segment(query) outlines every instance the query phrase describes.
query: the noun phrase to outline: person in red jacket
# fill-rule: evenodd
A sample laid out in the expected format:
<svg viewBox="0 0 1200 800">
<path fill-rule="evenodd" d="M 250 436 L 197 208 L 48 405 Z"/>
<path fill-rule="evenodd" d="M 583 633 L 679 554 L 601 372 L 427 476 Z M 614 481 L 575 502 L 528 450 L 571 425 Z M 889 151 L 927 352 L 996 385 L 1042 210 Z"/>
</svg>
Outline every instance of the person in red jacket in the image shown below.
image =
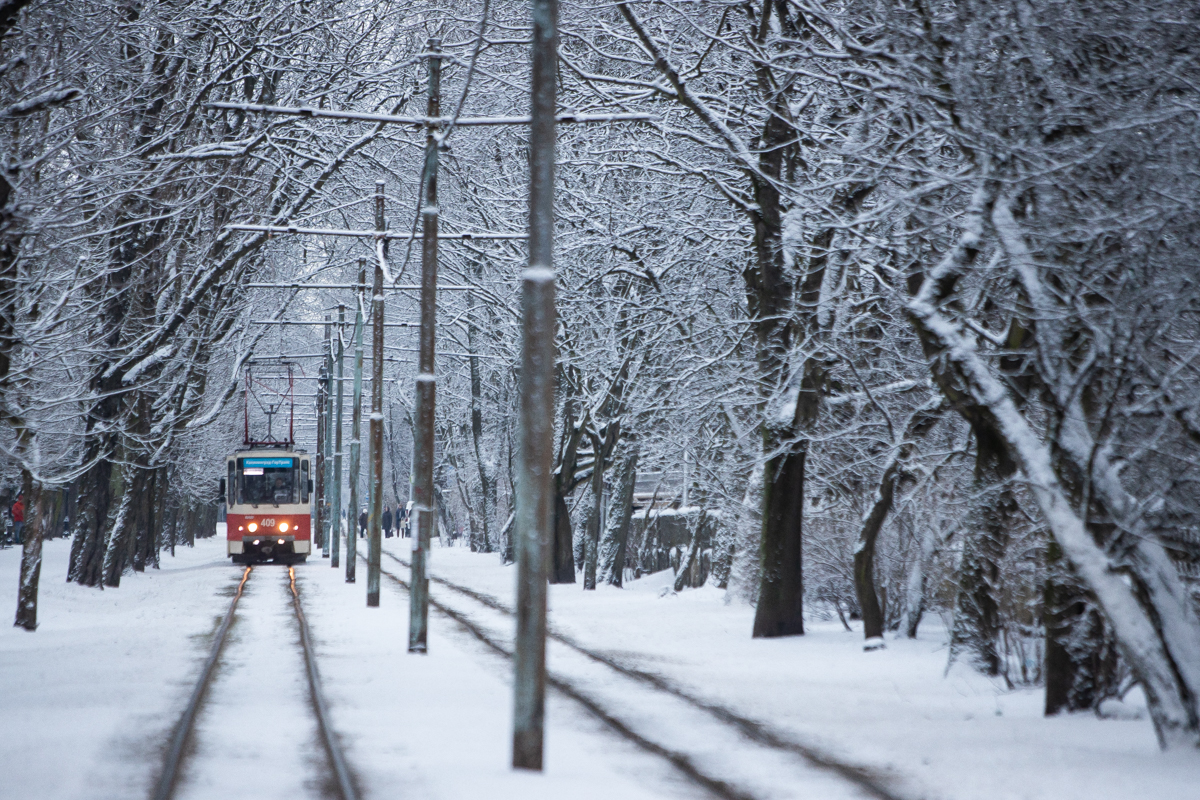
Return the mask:
<svg viewBox="0 0 1200 800">
<path fill-rule="evenodd" d="M 22 536 L 25 519 L 24 511 L 23 494 L 19 494 L 11 509 L 12 518 L 14 523 L 14 535 L 17 544 L 23 544 Z"/>
</svg>

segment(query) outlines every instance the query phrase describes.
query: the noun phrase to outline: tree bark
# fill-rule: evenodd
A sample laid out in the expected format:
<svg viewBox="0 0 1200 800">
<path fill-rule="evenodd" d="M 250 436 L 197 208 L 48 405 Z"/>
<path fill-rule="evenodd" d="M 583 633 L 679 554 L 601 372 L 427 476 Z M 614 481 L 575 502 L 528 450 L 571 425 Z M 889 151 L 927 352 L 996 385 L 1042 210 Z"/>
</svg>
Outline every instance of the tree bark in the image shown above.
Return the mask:
<svg viewBox="0 0 1200 800">
<path fill-rule="evenodd" d="M 135 476 L 131 487 L 134 493 L 132 501 L 133 507 L 131 514 L 131 544 L 132 556 L 129 562 L 134 571 L 143 572 L 148 564 L 152 562 L 154 553 L 157 498 L 156 499 L 157 471 L 142 467 L 134 467 Z"/>
<path fill-rule="evenodd" d="M 950 643 L 951 659 L 963 651 L 969 651 L 974 665 L 986 674 L 994 676 L 1001 672 L 1001 657 L 998 647 L 1001 625 L 999 602 L 1002 561 L 1007 550 L 1011 529 L 1019 512 L 1015 496 L 1005 483 L 1015 474 L 1016 468 L 997 432 L 989 425 L 982 422 L 973 425 L 976 446 L 975 489 L 983 498 L 970 512 L 978 527 L 965 540 L 959 578 L 960 582 Z"/>
<path fill-rule="evenodd" d="M 702 508 L 695 526 L 692 531 L 687 555 L 680 567 L 673 586 L 674 591 L 679 592 L 686 588 L 700 588 L 708 575 L 702 575 L 700 544 L 707 520 L 706 510 Z"/>
<path fill-rule="evenodd" d="M 900 625 L 907 638 L 913 639 L 917 638 L 918 629 L 925 607 L 927 570 L 937 547 L 938 534 L 933 525 L 928 524 L 924 527 L 921 538 L 919 553 L 910 570 Z"/>
<path fill-rule="evenodd" d="M 566 497 L 573 491 L 575 484 L 574 478 L 580 442 L 584 434 L 585 420 L 576 421 L 574 411 L 576 402 L 568 399 L 563 416 L 563 427 L 558 468 L 555 477 L 555 513 L 554 534 L 552 542 L 550 583 L 575 583 L 575 572 L 572 527 Z"/>
<path fill-rule="evenodd" d="M 475 317 L 476 304 L 473 292 L 467 292 L 468 311 L 467 322 L 471 401 L 471 427 L 474 452 L 480 480 L 482 500 L 482 537 L 477 541 L 473 539 L 471 549 L 476 552 L 493 552 L 495 545 L 493 541 L 494 530 L 496 526 L 495 513 L 497 497 L 494 461 L 485 453 L 486 448 L 483 442 L 482 402 L 482 381 L 477 352 L 478 344 L 478 327 Z M 477 282 L 482 280 L 482 262 L 477 258 L 473 263 L 473 271 Z"/>
<path fill-rule="evenodd" d="M 563 493 L 556 493 L 555 500 L 555 525 L 552 570 L 549 583 L 566 584 L 575 582 L 575 573 L 573 547 L 573 534 L 569 510 Z"/>
<path fill-rule="evenodd" d="M 39 482 L 35 482 L 29 470 L 23 469 L 22 474 L 22 484 L 28 510 L 24 529 L 18 600 L 14 626 L 33 632 L 37 626 L 38 592 L 41 565 L 44 522 L 48 517 L 48 494 Z"/>
<path fill-rule="evenodd" d="M 893 459 L 885 470 L 870 511 L 865 516 L 853 557 L 853 565 L 856 593 L 862 616 L 864 638 L 870 639 L 883 637 L 884 618 L 875 587 L 874 560 L 877 538 L 893 504 L 895 484 L 901 471 L 900 458 Z"/>
<path fill-rule="evenodd" d="M 585 528 L 584 590 L 594 590 L 596 585 L 603 496 L 603 479 L 602 460 L 598 457 L 593 467 L 593 471 L 589 486 L 591 490 L 590 507 Z M 593 449 L 598 455 L 601 451 L 599 437 L 593 436 Z"/>
<path fill-rule="evenodd" d="M 121 472 L 124 479 L 121 493 L 115 512 L 107 524 L 108 532 L 106 537 L 107 545 L 103 561 L 103 582 L 106 587 L 118 588 L 127 562 L 129 546 L 131 506 L 133 497 L 127 468 L 123 468 Z"/>
<path fill-rule="evenodd" d="M 67 578 L 86 586 L 99 586 L 103 579 L 103 563 L 106 546 L 105 534 L 112 501 L 113 464 L 108 458 L 99 455 L 104 445 L 99 441 L 93 441 L 85 451 L 85 458 L 95 458 L 94 466 L 86 472 L 80 482 L 80 492 L 76 525 L 77 531 L 72 545 L 71 564 Z M 97 439 L 108 438 L 103 433 Z"/>
<path fill-rule="evenodd" d="M 605 556 L 604 563 L 605 580 L 610 585 L 622 587 L 629 531 L 632 517 L 632 504 L 637 472 L 637 464 L 639 457 L 639 447 L 636 440 L 627 438 L 625 451 L 617 468 L 616 483 L 613 494 L 613 506 L 609 514 L 605 528 L 604 543 Z"/>
<path fill-rule="evenodd" d="M 940 418 L 944 404 L 940 399 L 926 404 L 914 411 L 907 422 L 899 442 L 894 442 L 891 457 L 884 470 L 871 508 L 864 517 L 854 555 L 854 572 L 856 593 L 863 619 L 864 637 L 868 639 L 882 637 L 885 624 L 885 609 L 880 603 L 875 587 L 874 560 L 877 538 L 894 504 L 895 484 L 903 476 L 904 464 L 911 455 L 915 439 L 926 435 Z"/>
<path fill-rule="evenodd" d="M 1116 651 L 1108 642 L 1107 627 L 1095 604 L 1094 597 L 1074 576 L 1057 543 L 1051 540 L 1047 548 L 1047 579 L 1045 584 L 1043 620 L 1046 629 L 1044 661 L 1045 701 L 1044 712 L 1047 717 L 1063 712 L 1091 710 L 1112 693 L 1116 666 Z"/>
<path fill-rule="evenodd" d="M 764 485 L 762 539 L 760 553 L 762 575 L 752 634 L 756 638 L 804 634 L 803 612 L 802 529 L 806 449 L 793 452 L 787 452 L 768 458 L 764 466 Z"/>
</svg>

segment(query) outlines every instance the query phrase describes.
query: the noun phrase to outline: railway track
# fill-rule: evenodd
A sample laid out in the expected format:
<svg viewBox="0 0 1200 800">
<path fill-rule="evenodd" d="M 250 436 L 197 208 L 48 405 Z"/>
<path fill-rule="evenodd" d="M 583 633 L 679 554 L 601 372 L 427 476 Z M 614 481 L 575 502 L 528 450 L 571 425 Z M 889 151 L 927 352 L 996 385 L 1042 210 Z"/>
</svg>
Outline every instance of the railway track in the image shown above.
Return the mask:
<svg viewBox="0 0 1200 800">
<path fill-rule="evenodd" d="M 213 684 L 222 665 L 229 635 L 237 617 L 238 608 L 256 566 L 246 567 L 218 629 L 187 703 L 173 730 L 164 756 L 162 769 L 151 796 L 155 800 L 169 800 L 176 797 L 181 788 L 183 775 L 197 744 L 197 722 L 213 692 Z M 323 745 L 330 773 L 320 788 L 322 794 L 345 800 L 358 800 L 358 794 L 343 752 L 329 720 L 328 706 L 324 696 L 312 640 L 296 580 L 294 567 L 287 567 L 287 584 L 291 600 L 291 610 L 298 628 L 308 690 L 308 705 L 315 719 L 317 735 Z M 304 731 L 294 729 L 292 739 L 281 744 L 286 747 L 304 748 Z M 252 753 L 252 758 L 265 759 L 272 757 L 269 752 Z M 279 747 L 280 742 L 272 742 L 270 746 Z"/>
<path fill-rule="evenodd" d="M 712 795 L 727 800 L 763 800 L 779 798 L 872 798 L 876 800 L 906 800 L 906 796 L 884 776 L 848 763 L 722 705 L 697 696 L 663 676 L 651 673 L 553 630 L 549 636 L 550 686 L 578 703 L 622 737 L 647 752 L 671 763 L 683 776 Z M 431 592 L 430 604 L 498 655 L 511 659 L 512 609 L 495 597 L 433 575 L 429 581 L 451 593 Z M 408 582 L 385 568 L 382 574 L 407 592 Z M 385 550 L 384 555 L 401 566 L 409 566 L 408 562 Z"/>
</svg>

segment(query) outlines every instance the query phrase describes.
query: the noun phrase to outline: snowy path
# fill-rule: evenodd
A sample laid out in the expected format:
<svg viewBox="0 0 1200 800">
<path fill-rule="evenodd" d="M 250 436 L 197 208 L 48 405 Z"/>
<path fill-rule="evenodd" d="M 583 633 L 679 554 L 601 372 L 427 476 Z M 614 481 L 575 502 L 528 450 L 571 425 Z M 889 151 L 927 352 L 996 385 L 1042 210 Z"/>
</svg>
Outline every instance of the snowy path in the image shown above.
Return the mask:
<svg viewBox="0 0 1200 800">
<path fill-rule="evenodd" d="M 490 800 L 609 800 L 616 795 L 626 800 L 668 800 L 711 796 L 683 779 L 671 765 L 623 741 L 572 701 L 553 695 L 548 700 L 546 770 L 541 774 L 513 771 L 510 766 L 511 708 L 511 665 L 484 648 L 475 638 L 435 612 L 431 617 L 428 655 L 407 654 L 408 596 L 396 583 L 383 581 L 380 608 L 365 608 L 366 561 L 359 561 L 357 585 L 345 585 L 342 570 L 329 569 L 329 562 L 315 559 L 303 568 L 305 607 L 313 631 L 333 720 L 366 797 L 452 799 L 486 797 Z"/>
<path fill-rule="evenodd" d="M 837 622 L 812 621 L 807 636 L 770 640 L 749 639 L 753 608 L 738 601 L 727 603 L 723 591 L 710 587 L 673 594 L 670 571 L 635 580 L 623 590 L 605 586 L 587 593 L 577 584 L 550 586 L 550 628 L 594 651 L 658 677 L 690 697 L 764 725 L 767 730 L 846 765 L 858 766 L 898 796 L 950 800 L 1194 800 L 1200 780 L 1200 753 L 1159 751 L 1147 718 L 1101 719 L 1089 713 L 1043 718 L 1041 689 L 1006 690 L 1002 684 L 959 664 L 946 673 L 945 630 L 936 617 L 926 620 L 920 640 L 890 639 L 886 651 L 863 653 L 861 632 L 845 633 Z M 514 592 L 513 567 L 502 567 L 497 556 L 435 546 L 431 554 L 431 573 L 511 606 Z M 408 540 L 387 540 L 384 550 L 407 559 Z M 1124 711 L 1134 716 L 1144 711 L 1134 696 Z M 550 647 L 550 669 L 557 669 L 557 648 Z"/>
<path fill-rule="evenodd" d="M 860 636 L 817 621 L 805 637 L 766 641 L 748 639 L 752 609 L 709 588 L 662 594 L 669 573 L 585 594 L 578 585 L 551 586 L 551 628 L 632 671 L 654 674 L 701 703 L 715 704 L 845 763 L 862 767 L 898 797 L 953 800 L 1192 800 L 1200 783 L 1200 755 L 1159 752 L 1146 719 L 1102 720 L 1085 714 L 1045 720 L 1037 690 L 1011 692 L 964 668 L 945 674 L 944 633 L 935 624 L 916 642 L 888 640 L 888 650 L 864 655 Z M 550 645 L 550 671 L 645 742 L 637 745 L 559 690 L 548 696 L 546 772 L 539 775 L 510 770 L 511 663 L 443 614 L 431 615 L 429 655 L 407 655 L 408 596 L 400 586 L 385 578 L 380 609 L 365 607 L 365 567 L 354 585 L 318 557 L 295 569 L 331 715 L 363 799 L 641 800 L 715 797 L 663 756 L 681 756 L 703 777 L 730 782 L 725 796 L 831 799 L 863 796 L 843 779 L 734 733 L 714 716 L 559 645 Z M 148 797 L 172 728 L 178 720 L 242 570 L 229 564 L 220 541 L 206 540 L 162 558 L 162 569 L 126 576 L 118 590 L 88 589 L 64 582 L 69 542 L 48 542 L 36 634 L 0 625 L 0 798 L 71 800 Z M 309 702 L 283 567 L 258 567 L 220 671 L 178 796 L 202 800 L 233 797 L 321 798 L 328 769 Z M 510 605 L 514 573 L 494 556 L 434 546 L 431 572 Z M 433 595 L 504 647 L 512 637 L 512 621 L 501 613 L 434 583 Z M 19 553 L 0 550 L 0 593 L 14 604 Z M 409 541 L 392 539 L 385 549 L 405 559 Z M 385 559 L 385 568 L 406 579 L 408 571 Z"/>
<path fill-rule="evenodd" d="M 894 796 L 881 787 L 873 792 L 831 770 L 820 769 L 780 747 L 770 746 L 746 736 L 736 725 L 723 721 L 679 695 L 639 679 L 633 671 L 615 668 L 613 659 L 598 658 L 555 637 L 548 645 L 549 680 L 554 688 L 583 704 L 617 731 L 647 751 L 668 760 L 696 782 L 698 790 L 706 789 L 725 798 L 796 800 L 807 798 L 841 799 Z M 431 600 L 444 615 L 450 615 L 496 649 L 512 653 L 513 617 L 491 598 L 473 593 L 449 591 L 435 580 L 430 587 Z M 392 569 L 385 567 L 385 575 L 395 580 L 404 580 L 397 567 L 407 565 L 390 552 Z"/>
<path fill-rule="evenodd" d="M 232 573 L 220 547 L 179 548 L 177 559 L 164 552 L 161 569 L 123 577 L 120 589 L 85 588 L 65 581 L 70 541 L 46 541 L 41 579 L 38 629 L 34 634 L 0 624 L 0 728 L 6 740 L 0 750 L 0 798 L 105 800 L 148 797 L 161 764 L 165 742 L 182 709 L 208 647 L 208 641 L 228 601 L 215 595 L 235 586 L 241 571 Z M 20 553 L 15 549 L 0 550 L 0 597 L 7 598 L 5 613 L 13 611 Z"/>
<path fill-rule="evenodd" d="M 286 566 L 263 565 L 255 567 L 243 593 L 218 671 L 200 711 L 193 737 L 195 752 L 184 766 L 176 798 L 188 800 L 216 797 L 253 797 L 259 800 L 287 800 L 318 796 L 328 771 L 310 701 L 296 620 L 292 608 Z"/>
</svg>

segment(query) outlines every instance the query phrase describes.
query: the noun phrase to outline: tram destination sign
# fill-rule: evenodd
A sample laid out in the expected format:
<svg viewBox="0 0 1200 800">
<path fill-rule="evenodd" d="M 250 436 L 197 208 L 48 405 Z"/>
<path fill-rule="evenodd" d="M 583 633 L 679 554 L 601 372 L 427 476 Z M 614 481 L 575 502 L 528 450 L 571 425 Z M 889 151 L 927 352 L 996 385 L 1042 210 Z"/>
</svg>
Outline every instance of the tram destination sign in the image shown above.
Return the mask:
<svg viewBox="0 0 1200 800">
<path fill-rule="evenodd" d="M 258 457 L 260 458 L 247 458 L 243 459 L 243 467 L 248 468 L 292 468 L 295 466 L 294 459 L 286 457 L 266 458 Z"/>
</svg>

